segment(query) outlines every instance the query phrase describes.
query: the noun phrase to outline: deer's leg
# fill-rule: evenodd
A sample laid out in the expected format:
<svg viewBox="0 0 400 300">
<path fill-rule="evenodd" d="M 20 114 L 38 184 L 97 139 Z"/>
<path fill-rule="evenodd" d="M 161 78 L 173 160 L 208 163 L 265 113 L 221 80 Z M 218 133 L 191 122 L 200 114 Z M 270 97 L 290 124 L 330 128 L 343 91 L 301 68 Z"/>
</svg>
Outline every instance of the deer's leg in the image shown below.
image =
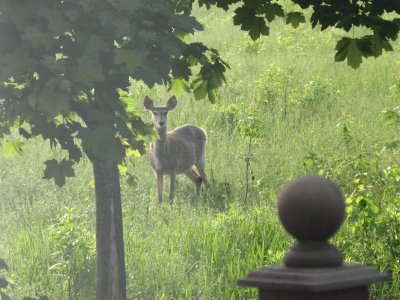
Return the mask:
<svg viewBox="0 0 400 300">
<path fill-rule="evenodd" d="M 202 181 L 207 187 L 208 183 L 207 178 L 206 179 L 205 166 L 205 161 L 200 161 L 195 164 L 195 165 L 200 175 L 198 176 L 201 176 Z"/>
<path fill-rule="evenodd" d="M 196 163 L 195 164 L 196 167 L 202 179 L 202 181 L 205 185 L 206 187 L 208 184 L 207 177 L 205 171 L 206 152 L 205 145 L 205 140 L 204 142 L 199 149 L 199 150 Z"/>
<path fill-rule="evenodd" d="M 175 186 L 176 176 L 176 172 L 174 171 L 173 170 L 170 174 L 170 184 L 169 199 L 172 206 L 174 195 Z"/>
<path fill-rule="evenodd" d="M 201 184 L 202 183 L 202 179 L 201 176 L 194 170 L 192 169 L 185 173 L 185 174 L 188 178 L 194 182 L 196 186 L 196 196 L 199 197 Z"/>
<path fill-rule="evenodd" d="M 162 203 L 163 193 L 163 174 L 161 172 L 157 172 L 157 180 L 158 196 L 159 202 Z"/>
</svg>

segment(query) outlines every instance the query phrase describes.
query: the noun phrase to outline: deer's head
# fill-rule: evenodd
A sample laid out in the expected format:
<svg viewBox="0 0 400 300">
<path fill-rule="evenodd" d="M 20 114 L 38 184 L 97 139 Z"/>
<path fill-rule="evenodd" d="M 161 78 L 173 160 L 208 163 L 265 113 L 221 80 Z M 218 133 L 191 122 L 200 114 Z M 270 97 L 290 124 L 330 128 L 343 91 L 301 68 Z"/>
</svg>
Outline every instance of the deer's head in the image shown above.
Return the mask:
<svg viewBox="0 0 400 300">
<path fill-rule="evenodd" d="M 177 104 L 177 100 L 175 96 L 173 96 L 167 101 L 166 106 L 162 107 L 158 107 L 154 106 L 154 102 L 147 96 L 145 96 L 143 104 L 144 104 L 144 107 L 152 113 L 152 117 L 153 123 L 155 127 L 157 130 L 161 129 L 166 128 L 167 120 L 167 116 L 169 111 L 175 108 Z"/>
</svg>

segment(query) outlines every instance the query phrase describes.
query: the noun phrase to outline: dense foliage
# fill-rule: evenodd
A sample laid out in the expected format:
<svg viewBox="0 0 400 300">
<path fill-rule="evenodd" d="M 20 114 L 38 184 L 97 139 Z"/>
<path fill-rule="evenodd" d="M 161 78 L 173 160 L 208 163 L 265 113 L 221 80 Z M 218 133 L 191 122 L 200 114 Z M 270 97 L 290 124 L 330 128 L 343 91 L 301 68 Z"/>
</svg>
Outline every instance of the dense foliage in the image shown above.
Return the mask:
<svg viewBox="0 0 400 300">
<path fill-rule="evenodd" d="M 367 28 L 371 32 L 360 37 L 343 37 L 337 42 L 335 60 L 340 61 L 347 60 L 348 65 L 354 68 L 359 67 L 363 57 L 377 57 L 381 55 L 383 50 L 393 51 L 392 43 L 397 39 L 400 28 L 400 1 L 380 1 L 376 0 L 368 1 L 340 1 L 294 0 L 290 1 L 299 6 L 298 10 L 290 11 L 285 11 L 283 4 L 279 2 L 260 0 L 199 0 L 200 5 L 210 7 L 214 5 L 227 10 L 232 5 L 240 5 L 236 8 L 233 20 L 235 25 L 240 25 L 242 30 L 246 30 L 254 41 L 263 35 L 268 35 L 270 31 L 270 24 L 275 18 L 280 17 L 284 18 L 286 23 L 296 27 L 305 22 L 305 15 L 303 10 L 311 8 L 310 21 L 313 28 L 319 24 L 321 31 L 331 27 L 342 29 L 348 32 L 360 27 Z"/>
</svg>

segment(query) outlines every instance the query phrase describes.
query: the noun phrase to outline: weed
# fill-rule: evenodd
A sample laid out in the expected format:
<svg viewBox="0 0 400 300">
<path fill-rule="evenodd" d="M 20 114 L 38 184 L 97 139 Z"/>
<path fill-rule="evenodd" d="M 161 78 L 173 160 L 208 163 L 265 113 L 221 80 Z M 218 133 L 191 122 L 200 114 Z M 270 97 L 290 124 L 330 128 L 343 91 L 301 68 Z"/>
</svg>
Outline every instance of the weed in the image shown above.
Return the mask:
<svg viewBox="0 0 400 300">
<path fill-rule="evenodd" d="M 48 268 L 52 275 L 59 280 L 62 285 L 64 285 L 68 293 L 68 299 L 75 299 L 83 296 L 85 291 L 85 287 L 93 285 L 94 275 L 95 243 L 95 239 L 93 231 L 90 225 L 87 221 L 87 215 L 79 213 L 75 208 L 65 208 L 66 212 L 58 221 L 50 227 L 48 235 L 52 258 L 55 262 Z"/>
</svg>

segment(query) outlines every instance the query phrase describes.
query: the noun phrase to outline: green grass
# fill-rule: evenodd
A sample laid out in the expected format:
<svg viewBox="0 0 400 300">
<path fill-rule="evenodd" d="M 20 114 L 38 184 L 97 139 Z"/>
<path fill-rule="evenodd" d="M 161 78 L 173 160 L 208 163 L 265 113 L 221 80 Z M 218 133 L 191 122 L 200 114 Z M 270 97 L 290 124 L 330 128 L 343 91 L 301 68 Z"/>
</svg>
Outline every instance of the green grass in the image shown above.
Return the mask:
<svg viewBox="0 0 400 300">
<path fill-rule="evenodd" d="M 178 97 L 178 107 L 170 113 L 169 128 L 193 122 L 208 132 L 207 159 L 206 165 L 211 186 L 198 202 L 194 197 L 194 186 L 185 177 L 179 176 L 174 207 L 157 202 L 155 177 L 149 165 L 147 155 L 134 161 L 134 172 L 137 177 L 137 186 L 131 187 L 122 178 L 122 186 L 128 299 L 256 299 L 256 290 L 237 287 L 236 280 L 251 271 L 264 265 L 281 264 L 285 252 L 292 242 L 279 223 L 276 214 L 276 195 L 287 181 L 306 172 L 319 172 L 326 174 L 340 183 L 347 197 L 361 196 L 381 203 L 377 213 L 355 205 L 341 231 L 334 241 L 344 253 L 347 261 L 371 264 L 392 274 L 392 283 L 373 287 L 373 299 L 399 299 L 399 243 L 395 236 L 400 223 L 397 174 L 385 175 L 388 166 L 397 171 L 400 153 L 387 151 L 379 160 L 370 153 L 360 160 L 360 154 L 377 145 L 380 150 L 385 143 L 398 137 L 398 128 L 386 126 L 380 116 L 382 110 L 400 105 L 400 97 L 391 100 L 390 87 L 399 82 L 400 51 L 398 42 L 393 53 L 386 53 L 378 59 L 367 59 L 356 72 L 345 64 L 333 62 L 335 42 L 343 33 L 337 30 L 317 31 L 306 24 L 295 30 L 276 20 L 271 27 L 271 35 L 254 43 L 231 22 L 232 13 L 218 10 L 207 11 L 195 8 L 195 15 L 206 25 L 207 31 L 195 35 L 193 39 L 218 49 L 231 68 L 227 75 L 227 85 L 221 88 L 216 106 L 204 101 L 196 102 L 191 94 Z M 91 166 L 86 159 L 76 169 L 77 177 L 68 180 L 65 187 L 59 189 L 51 182 L 42 179 L 43 160 L 61 156 L 40 139 L 25 146 L 24 158 L 0 158 L 0 257 L 4 257 L 11 267 L 9 275 L 15 284 L 7 293 L 20 300 L 24 295 L 38 296 L 46 294 L 52 299 L 94 299 L 94 195 Z M 161 104 L 172 95 L 162 86 L 149 91 L 139 83 L 133 83 L 130 89 L 138 101 L 137 108 L 142 110 L 141 99 L 147 93 Z M 246 181 L 245 156 L 251 156 L 250 168 L 255 179 L 249 183 L 249 197 L 244 204 Z M 362 172 L 370 175 L 361 178 L 366 186 L 372 185 L 377 188 L 361 190 L 353 183 Z M 248 150 L 249 136 L 246 130 L 257 129 L 250 154 Z M 143 117 L 150 121 L 150 116 L 143 110 Z"/>
</svg>

